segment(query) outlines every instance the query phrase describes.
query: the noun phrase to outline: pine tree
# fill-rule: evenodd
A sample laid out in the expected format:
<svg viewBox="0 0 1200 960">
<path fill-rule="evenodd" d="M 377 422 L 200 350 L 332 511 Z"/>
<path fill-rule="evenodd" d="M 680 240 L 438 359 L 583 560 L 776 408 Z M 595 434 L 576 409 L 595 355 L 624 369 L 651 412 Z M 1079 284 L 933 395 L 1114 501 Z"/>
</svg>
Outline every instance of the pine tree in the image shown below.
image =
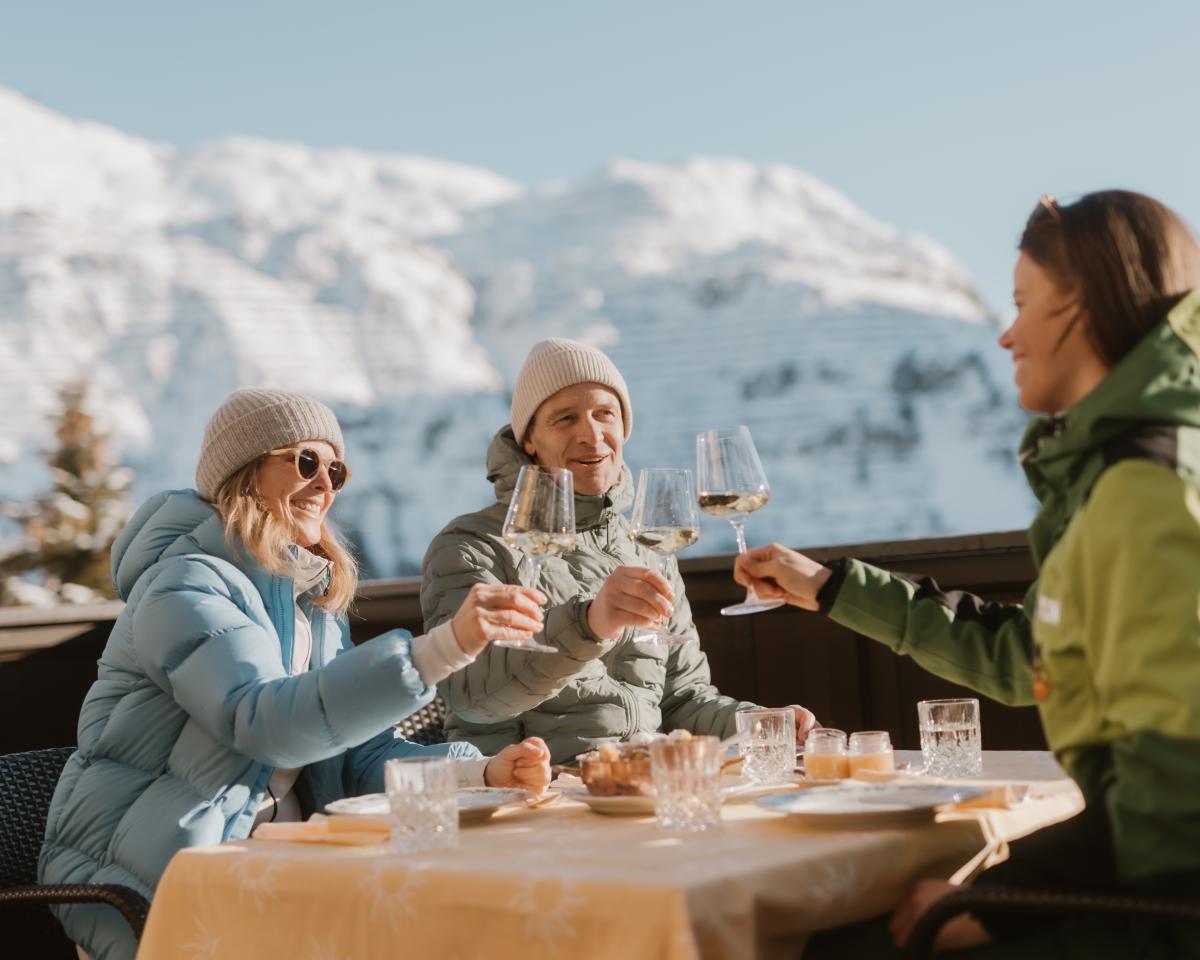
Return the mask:
<svg viewBox="0 0 1200 960">
<path fill-rule="evenodd" d="M 96 430 L 94 418 L 85 410 L 86 386 L 74 383 L 60 392 L 61 410 L 54 425 L 57 447 L 46 456 L 54 488 L 30 504 L 5 505 L 2 511 L 21 527 L 22 541 L 15 550 L 0 558 L 0 603 L 20 603 L 30 591 L 22 589 L 29 574 L 40 575 L 42 587 L 58 600 L 97 600 L 113 597 L 108 561 L 111 545 L 130 514 L 128 494 L 133 472 L 111 462 L 107 438 Z"/>
</svg>

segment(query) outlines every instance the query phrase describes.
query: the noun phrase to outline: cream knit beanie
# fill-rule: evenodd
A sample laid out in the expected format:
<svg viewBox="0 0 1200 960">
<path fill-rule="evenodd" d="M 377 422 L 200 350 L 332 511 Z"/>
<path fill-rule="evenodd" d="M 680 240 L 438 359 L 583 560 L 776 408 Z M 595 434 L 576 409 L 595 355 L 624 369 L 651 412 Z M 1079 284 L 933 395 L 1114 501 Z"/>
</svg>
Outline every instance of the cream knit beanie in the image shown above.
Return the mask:
<svg viewBox="0 0 1200 960">
<path fill-rule="evenodd" d="M 290 446 L 305 440 L 322 440 L 330 444 L 339 458 L 344 456 L 343 437 L 335 415 L 325 404 L 293 393 L 267 389 L 240 389 L 231 394 L 212 415 L 205 429 L 196 474 L 197 487 L 202 497 L 213 502 L 222 483 L 239 469 L 270 450 Z"/>
<path fill-rule="evenodd" d="M 538 342 L 532 347 L 516 380 L 511 407 L 511 423 L 516 439 L 521 442 L 536 411 L 543 402 L 561 389 L 581 383 L 597 383 L 614 391 L 620 399 L 624 429 L 624 439 L 628 440 L 632 427 L 632 410 L 627 386 L 620 372 L 608 357 L 598 349 L 570 339 L 550 338 Z"/>
</svg>

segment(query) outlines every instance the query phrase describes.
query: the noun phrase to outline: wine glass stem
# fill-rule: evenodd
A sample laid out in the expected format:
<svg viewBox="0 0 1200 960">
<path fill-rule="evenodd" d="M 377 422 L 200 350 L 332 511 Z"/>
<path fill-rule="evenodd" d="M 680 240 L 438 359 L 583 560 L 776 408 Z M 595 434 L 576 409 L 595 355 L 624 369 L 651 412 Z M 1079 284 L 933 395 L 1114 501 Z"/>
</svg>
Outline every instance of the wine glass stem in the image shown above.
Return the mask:
<svg viewBox="0 0 1200 960">
<path fill-rule="evenodd" d="M 735 532 L 737 540 L 739 554 L 747 554 L 747 549 L 745 535 L 745 517 L 735 518 L 730 520 Z"/>
<path fill-rule="evenodd" d="M 732 518 L 730 521 L 735 531 L 738 545 L 738 554 L 745 555 L 748 551 L 745 538 L 745 526 L 746 520 L 745 516 Z M 759 601 L 759 598 L 752 587 L 748 587 L 746 594 L 746 603 L 755 603 Z"/>
<path fill-rule="evenodd" d="M 531 586 L 537 588 L 540 578 L 540 571 L 544 558 L 527 555 L 526 559 L 529 565 L 531 577 Z"/>
<path fill-rule="evenodd" d="M 656 555 L 656 559 L 658 570 L 666 579 L 671 580 L 668 573 L 671 553 L 661 553 Z M 666 617 L 661 623 L 657 631 L 660 636 L 668 635 L 669 631 L 670 617 Z M 674 612 L 674 604 L 672 610 L 672 616 Z"/>
</svg>

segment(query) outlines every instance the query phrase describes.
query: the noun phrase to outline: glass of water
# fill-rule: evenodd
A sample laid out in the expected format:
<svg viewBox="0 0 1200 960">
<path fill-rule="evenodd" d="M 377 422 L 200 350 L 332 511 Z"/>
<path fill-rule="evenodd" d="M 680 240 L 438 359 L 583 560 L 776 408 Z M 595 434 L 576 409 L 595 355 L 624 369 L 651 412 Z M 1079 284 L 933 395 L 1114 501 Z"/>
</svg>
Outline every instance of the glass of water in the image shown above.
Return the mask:
<svg viewBox="0 0 1200 960">
<path fill-rule="evenodd" d="M 391 848 L 398 852 L 413 852 L 457 847 L 459 842 L 456 763 L 450 757 L 390 760 L 385 763 L 384 777 L 391 818 Z"/>
<path fill-rule="evenodd" d="M 738 734 L 744 734 L 740 744 L 743 778 L 755 784 L 768 784 L 792 781 L 794 774 L 796 755 L 795 712 L 789 708 L 772 709 L 762 708 L 739 710 L 735 716 Z"/>
<path fill-rule="evenodd" d="M 677 832 L 693 832 L 707 830 L 720 824 L 720 773 L 722 751 L 719 740 L 711 735 L 684 739 L 659 739 L 650 743 L 651 769 L 655 792 L 655 807 L 658 824 L 662 829 Z"/>
<path fill-rule="evenodd" d="M 921 746 L 926 775 L 943 778 L 979 777 L 982 772 L 982 760 L 979 701 L 972 698 L 921 701 L 917 703 Z"/>
</svg>

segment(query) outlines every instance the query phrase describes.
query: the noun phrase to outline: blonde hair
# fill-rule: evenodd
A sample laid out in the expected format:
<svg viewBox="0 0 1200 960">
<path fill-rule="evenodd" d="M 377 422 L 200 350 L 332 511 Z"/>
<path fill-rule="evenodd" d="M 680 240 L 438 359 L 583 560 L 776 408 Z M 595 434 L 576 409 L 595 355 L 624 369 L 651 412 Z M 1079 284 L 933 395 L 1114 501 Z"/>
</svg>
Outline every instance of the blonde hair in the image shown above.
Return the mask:
<svg viewBox="0 0 1200 960">
<path fill-rule="evenodd" d="M 293 571 L 292 548 L 295 542 L 292 527 L 259 496 L 257 477 L 262 458 L 258 458 L 240 469 L 220 485 L 214 503 L 224 525 L 226 541 L 233 550 L 244 550 L 254 562 L 270 573 L 281 576 L 291 576 Z M 345 613 L 356 594 L 358 576 L 357 563 L 338 537 L 323 520 L 320 541 L 306 549 L 332 562 L 331 577 L 326 592 L 315 601 L 317 605 L 335 614 Z"/>
</svg>

